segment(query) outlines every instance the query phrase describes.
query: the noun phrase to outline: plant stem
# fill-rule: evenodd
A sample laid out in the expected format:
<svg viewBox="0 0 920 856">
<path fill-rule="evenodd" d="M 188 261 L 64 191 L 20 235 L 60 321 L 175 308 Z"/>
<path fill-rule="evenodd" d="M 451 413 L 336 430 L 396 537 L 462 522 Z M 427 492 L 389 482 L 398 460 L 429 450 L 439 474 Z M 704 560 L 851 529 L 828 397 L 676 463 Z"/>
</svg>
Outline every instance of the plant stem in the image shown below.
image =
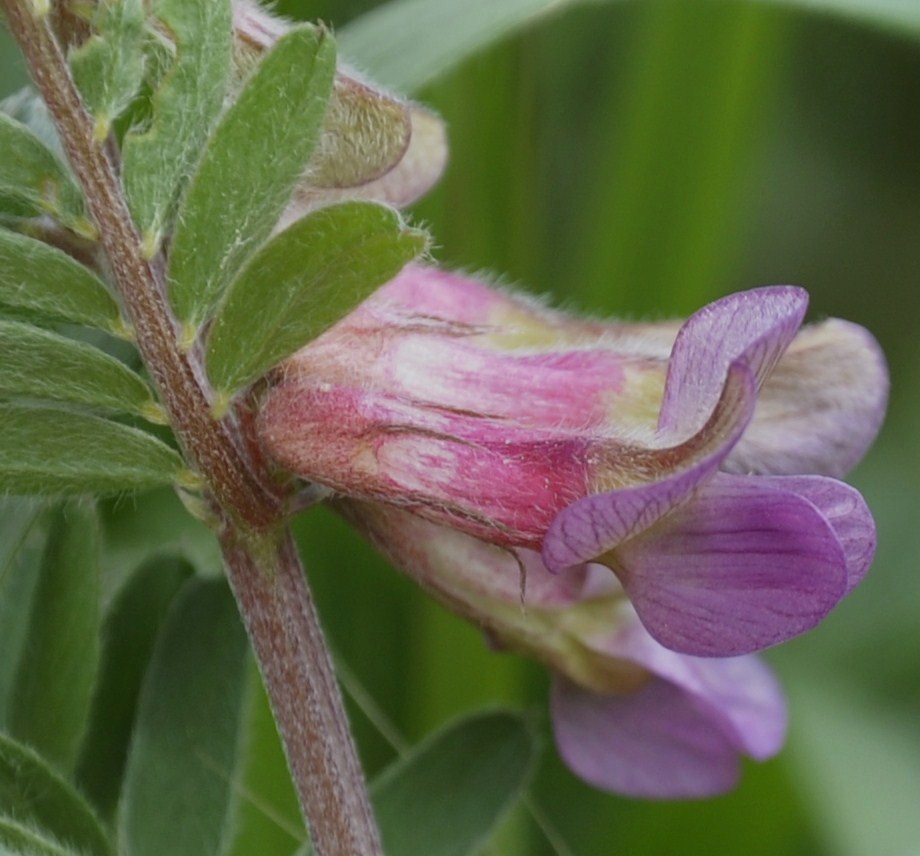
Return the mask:
<svg viewBox="0 0 920 856">
<path fill-rule="evenodd" d="M 200 472 L 213 509 L 229 577 L 262 673 L 316 852 L 322 856 L 376 856 L 383 852 L 330 660 L 299 557 L 284 523 L 285 496 L 259 458 L 251 453 L 235 413 L 219 421 L 211 417 L 212 392 L 195 349 L 186 354 L 178 347 L 178 326 L 166 298 L 162 258 L 152 263 L 145 258 L 115 169 L 105 150 L 93 139 L 93 123 L 73 82 L 67 62 L 51 28 L 46 3 L 29 0 L 0 0 L 11 31 L 21 46 L 33 78 L 55 122 L 63 146 L 84 194 L 126 314 L 134 328 L 138 347 L 189 464 Z"/>
<path fill-rule="evenodd" d="M 348 783 L 362 777 L 342 705 L 330 656 L 323 640 L 314 605 L 290 532 L 285 531 L 276 542 L 274 536 L 266 536 L 254 546 L 221 539 L 230 579 L 267 686 L 286 686 L 286 692 L 269 696 L 296 785 L 317 775 L 330 785 L 311 795 L 299 794 L 314 801 L 309 818 L 311 838 L 318 852 L 336 854 L 382 854 L 376 835 L 375 822 L 368 803 Z M 276 572 L 271 576 L 258 572 L 272 562 Z M 337 842 L 328 852 L 319 846 L 320 841 Z M 360 839 L 355 835 L 355 828 L 365 830 Z"/>
</svg>

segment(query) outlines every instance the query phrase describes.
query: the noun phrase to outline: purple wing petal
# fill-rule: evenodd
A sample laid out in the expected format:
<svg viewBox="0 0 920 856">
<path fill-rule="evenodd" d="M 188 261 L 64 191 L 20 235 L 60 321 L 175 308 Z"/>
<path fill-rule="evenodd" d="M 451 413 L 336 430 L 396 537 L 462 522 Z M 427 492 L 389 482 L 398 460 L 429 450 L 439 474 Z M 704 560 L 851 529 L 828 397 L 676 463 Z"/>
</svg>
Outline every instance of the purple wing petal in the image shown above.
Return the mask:
<svg viewBox="0 0 920 856">
<path fill-rule="evenodd" d="M 834 479 L 818 476 L 791 476 L 758 479 L 758 483 L 769 484 L 796 494 L 816 506 L 833 529 L 843 549 L 846 559 L 847 578 L 846 593 L 850 592 L 862 579 L 869 568 L 874 557 L 877 541 L 875 524 L 871 513 L 864 499 L 855 488 Z"/>
<path fill-rule="evenodd" d="M 730 737 L 704 707 L 691 695 L 663 679 L 652 679 L 636 693 L 617 696 L 602 696 L 582 689 L 562 678 L 556 678 L 551 702 L 555 738 L 561 757 L 578 776 L 598 788 L 641 798 L 701 798 L 731 790 L 739 777 L 739 764 L 737 751 Z"/>
<path fill-rule="evenodd" d="M 803 319 L 808 303 L 807 293 L 798 287 L 776 286 L 737 293 L 708 305 L 689 318 L 678 333 L 670 358 L 663 402 L 659 416 L 659 430 L 665 434 L 685 438 L 697 432 L 712 411 L 723 387 L 725 375 L 730 365 L 740 360 L 750 368 L 760 386 L 793 338 Z"/>
<path fill-rule="evenodd" d="M 756 391 L 754 377 L 746 365 L 736 362 L 729 369 L 720 398 L 709 421 L 700 432 L 685 443 L 672 449 L 654 450 L 648 454 L 649 468 L 660 472 L 670 465 L 672 473 L 664 478 L 634 487 L 614 490 L 587 496 L 569 505 L 554 518 L 544 539 L 543 560 L 552 572 L 594 560 L 646 529 L 687 499 L 699 485 L 714 474 L 739 438 L 753 413 Z"/>
<path fill-rule="evenodd" d="M 610 559 L 646 629 L 666 647 L 688 654 L 723 657 L 753 652 L 781 642 L 814 627 L 846 592 L 848 574 L 846 553 L 831 522 L 814 502 L 779 486 L 778 480 L 719 474 L 698 491 L 689 503 L 674 511 L 661 525 L 620 546 Z"/>
<path fill-rule="evenodd" d="M 886 361 L 875 339 L 861 326 L 838 320 L 831 320 L 800 331 L 761 390 L 753 420 L 723 466 L 726 471 L 741 473 L 787 474 L 806 473 L 842 477 L 861 459 L 879 430 L 887 403 L 889 383 Z"/>
</svg>

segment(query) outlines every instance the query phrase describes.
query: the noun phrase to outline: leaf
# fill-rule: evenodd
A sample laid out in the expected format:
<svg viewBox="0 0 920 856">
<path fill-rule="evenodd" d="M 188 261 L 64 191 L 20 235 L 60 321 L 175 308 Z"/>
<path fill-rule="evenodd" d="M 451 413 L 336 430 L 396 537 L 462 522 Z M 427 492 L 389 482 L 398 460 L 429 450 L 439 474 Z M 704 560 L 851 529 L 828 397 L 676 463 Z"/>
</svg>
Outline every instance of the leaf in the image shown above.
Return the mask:
<svg viewBox="0 0 920 856">
<path fill-rule="evenodd" d="M 753 0 L 753 2 L 777 6 L 810 13 L 814 13 L 847 19 L 857 23 L 865 24 L 897 34 L 914 38 L 920 38 L 920 6 L 913 0 Z"/>
<path fill-rule="evenodd" d="M 89 807 L 75 789 L 56 772 L 35 751 L 0 733 L 0 812 L 6 819 L 41 830 L 61 841 L 65 841 L 86 856 L 113 856 L 113 849 L 105 833 Z M 0 842 L 5 840 L 0 834 Z"/>
<path fill-rule="evenodd" d="M 300 220 L 273 238 L 254 256 L 231 286 L 214 322 L 207 345 L 207 370 L 219 397 L 228 396 L 248 384 L 325 330 L 427 248 L 427 236 L 421 231 L 406 228 L 396 211 L 373 203 L 353 202 L 324 208 Z"/>
<path fill-rule="evenodd" d="M 367 13 L 338 31 L 340 51 L 374 78 L 398 91 L 411 93 L 447 74 L 467 59 L 545 16 L 587 0 L 472 0 L 459 4 L 453 0 L 393 0 Z M 920 5 L 913 0 L 744 0 L 808 12 L 820 13 L 848 19 L 914 38 L 920 37 Z"/>
<path fill-rule="evenodd" d="M 124 335 L 124 325 L 120 317 L 118 306 L 101 281 L 85 267 L 63 252 L 40 241 L 0 228 L 0 303 L 32 311 L 52 318 L 105 329 L 118 335 Z"/>
<path fill-rule="evenodd" d="M 14 688 L 10 718 L 10 732 L 16 738 L 32 746 L 61 770 L 69 771 L 74 765 L 80 741 L 85 731 L 98 662 L 100 618 L 99 532 L 95 511 L 90 503 L 70 501 L 55 512 L 42 560 L 39 578 L 33 601 L 28 633 Z"/>
<path fill-rule="evenodd" d="M 0 367 L 0 395 L 82 404 L 108 411 L 132 413 L 157 420 L 159 409 L 146 382 L 117 359 L 90 345 L 26 324 L 0 319 L 0 353 L 4 354 Z"/>
<path fill-rule="evenodd" d="M 215 130 L 185 198 L 170 255 L 170 293 L 178 317 L 187 325 L 185 340 L 190 346 L 199 325 L 209 317 L 212 307 L 239 270 L 270 233 L 286 205 L 316 143 L 331 88 L 335 67 L 334 42 L 325 31 L 302 25 L 287 32 L 263 58 L 235 103 L 228 109 Z"/>
<path fill-rule="evenodd" d="M 290 856 L 305 839 L 306 835 L 295 790 L 260 675 L 253 659 L 249 657 L 247 704 L 245 715 L 240 765 L 235 785 L 238 795 L 234 819 L 232 839 L 221 852 L 221 856 Z"/>
<path fill-rule="evenodd" d="M 17 669 L 28 632 L 31 606 L 39 574 L 39 566 L 45 535 L 43 526 L 44 504 L 40 500 L 9 497 L 1 497 L 0 502 L 0 627 L 2 631 L 2 655 L 0 659 L 0 731 L 6 729 L 11 697 L 14 688 Z"/>
<path fill-rule="evenodd" d="M 6 817 L 0 816 L 0 855 L 5 856 L 83 856 L 64 846 L 54 838 L 43 831 L 19 823 Z"/>
<path fill-rule="evenodd" d="M 920 801 L 920 744 L 917 739 L 917 719 L 911 706 L 903 711 L 837 679 L 821 674 L 820 663 L 802 667 L 801 657 L 791 669 L 790 692 L 794 713 L 789 756 L 797 785 L 811 809 L 810 817 L 821 833 L 827 852 L 843 856 L 861 856 L 865 854 L 908 854 L 914 852 L 920 839 L 917 806 Z"/>
<path fill-rule="evenodd" d="M 97 417 L 55 408 L 0 404 L 0 491 L 24 494 L 111 492 L 143 488 L 172 483 L 182 477 L 182 460 L 176 452 L 148 433 Z"/>
<path fill-rule="evenodd" d="M 408 755 L 388 768 L 371 785 L 371 796 L 387 856 L 472 856 L 479 851 L 502 816 L 522 794 L 532 774 L 538 752 L 537 742 L 531 729 L 521 716 L 508 710 L 476 713 L 451 723 L 412 749 Z M 301 853 L 310 854 L 308 846 Z"/>
<path fill-rule="evenodd" d="M 140 697 L 137 721 L 126 770 L 122 804 L 120 837 L 126 856 L 207 856 L 218 853 L 232 799 L 246 666 L 247 640 L 232 596 L 223 580 L 193 580 L 176 598 L 155 649 Z"/>
<path fill-rule="evenodd" d="M 152 115 L 149 125 L 133 129 L 125 138 L 123 152 L 125 189 L 132 215 L 143 238 L 146 251 L 151 256 L 155 253 L 175 209 L 175 204 L 187 176 L 192 173 L 211 128 L 222 106 L 229 78 L 232 47 L 230 0 L 155 0 L 151 12 L 162 30 L 168 33 L 173 41 L 170 52 L 174 59 L 172 65 L 164 71 L 152 100 Z"/>
<path fill-rule="evenodd" d="M 538 750 L 534 736 L 526 722 L 517 714 L 500 711 L 476 714 L 452 723 L 412 750 L 406 758 L 394 764 L 372 783 L 372 797 L 386 852 L 392 856 L 460 856 L 478 852 L 501 817 L 522 794 L 533 771 Z"/>
<path fill-rule="evenodd" d="M 132 576 L 118 593 L 105 618 L 102 630 L 102 648 L 98 678 L 93 698 L 88 732 L 81 748 L 76 777 L 81 788 L 105 818 L 112 817 L 118 799 L 141 686 L 152 654 L 154 643 L 172 601 L 182 585 L 194 574 L 189 562 L 169 556 L 151 558 Z"/>
<path fill-rule="evenodd" d="M 143 37 L 144 33 L 144 11 L 143 0 L 102 0 L 95 7 L 92 24 L 94 34 L 70 54 L 71 69 L 86 105 L 95 120 L 95 137 L 101 142 L 108 134 L 112 123 L 128 107 L 140 88 L 144 73 Z"/>
<path fill-rule="evenodd" d="M 81 193 L 63 165 L 26 126 L 0 112 L 0 149 L 3 153 L 0 163 L 0 210 L 4 210 L 3 199 L 19 204 L 9 212 L 15 215 L 34 216 L 47 213 L 82 235 L 92 236 L 96 233 L 84 214 Z"/>
</svg>

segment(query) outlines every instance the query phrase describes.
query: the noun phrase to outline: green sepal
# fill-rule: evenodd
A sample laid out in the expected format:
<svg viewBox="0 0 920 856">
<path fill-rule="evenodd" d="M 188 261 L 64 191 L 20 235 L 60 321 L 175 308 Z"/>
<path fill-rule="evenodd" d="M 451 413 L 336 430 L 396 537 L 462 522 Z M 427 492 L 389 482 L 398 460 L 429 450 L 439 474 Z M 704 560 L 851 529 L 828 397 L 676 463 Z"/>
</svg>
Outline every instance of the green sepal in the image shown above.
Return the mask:
<svg viewBox="0 0 920 856">
<path fill-rule="evenodd" d="M 188 477 L 179 454 L 149 433 L 102 418 L 59 408 L 6 404 L 0 404 L 0 491 L 17 494 L 108 493 L 152 487 L 184 480 Z"/>
<path fill-rule="evenodd" d="M 296 222 L 264 245 L 234 281 L 215 319 L 208 339 L 206 365 L 218 401 L 224 401 L 327 329 L 427 248 L 427 234 L 405 226 L 396 210 L 374 203 L 350 202 L 321 209 Z"/>
<path fill-rule="evenodd" d="M 271 232 L 290 199 L 315 146 L 330 93 L 335 69 L 334 40 L 322 29 L 302 25 L 287 32 L 261 60 L 237 99 L 222 117 L 209 142 L 183 202 L 170 254 L 170 295 L 177 317 L 187 326 L 182 340 L 190 347 L 227 286 Z"/>
</svg>

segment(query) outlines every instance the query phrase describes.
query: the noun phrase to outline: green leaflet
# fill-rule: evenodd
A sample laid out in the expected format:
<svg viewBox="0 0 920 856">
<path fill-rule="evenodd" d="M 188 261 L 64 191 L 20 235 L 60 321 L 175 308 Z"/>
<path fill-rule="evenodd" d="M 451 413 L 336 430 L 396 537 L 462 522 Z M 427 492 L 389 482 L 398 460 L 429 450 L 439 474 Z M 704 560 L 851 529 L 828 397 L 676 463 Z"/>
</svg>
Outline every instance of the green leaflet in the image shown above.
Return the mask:
<svg viewBox="0 0 920 856">
<path fill-rule="evenodd" d="M 75 789 L 56 772 L 33 750 L 0 733 L 0 843 L 15 842 L 17 832 L 32 829 L 39 841 L 66 841 L 84 856 L 113 856 L 114 851 L 105 833 L 89 807 Z M 60 853 L 69 854 L 75 851 L 61 849 Z"/>
<path fill-rule="evenodd" d="M 182 460 L 176 452 L 148 433 L 101 418 L 57 408 L 0 404 L 0 491 L 21 494 L 116 492 L 173 483 L 183 475 Z"/>
<path fill-rule="evenodd" d="M 471 856 L 479 851 L 504 813 L 522 794 L 532 774 L 538 750 L 534 735 L 522 716 L 508 711 L 479 712 L 450 724 L 416 747 L 403 759 L 386 770 L 372 784 L 372 797 L 386 852 L 392 856 Z M 406 817 L 413 817 L 413 823 L 406 823 Z"/>
<path fill-rule="evenodd" d="M 144 0 L 100 0 L 95 9 L 92 23 L 94 34 L 70 55 L 71 68 L 86 105 L 96 121 L 95 136 L 100 142 L 107 136 L 112 123 L 128 107 L 140 88 L 144 73 L 143 39 L 144 35 Z"/>
<path fill-rule="evenodd" d="M 19 664 L 28 633 L 31 607 L 39 575 L 41 555 L 44 542 L 44 502 L 33 498 L 1 497 L 0 502 L 0 627 L 2 631 L 2 655 L 0 659 L 0 732 L 8 730 L 8 717 Z"/>
<path fill-rule="evenodd" d="M 187 325 L 185 341 L 190 346 L 224 290 L 276 225 L 309 159 L 317 139 L 331 89 L 335 66 L 333 39 L 323 30 L 305 26 L 293 29 L 280 38 L 270 52 L 265 55 L 234 104 L 227 110 L 214 132 L 184 200 L 170 255 L 170 293 L 178 318 Z"/>
<path fill-rule="evenodd" d="M 90 345 L 27 324 L 0 319 L 0 353 L 4 354 L 0 366 L 0 395 L 74 403 L 109 411 L 132 413 L 159 421 L 163 421 L 151 390 L 145 381 L 117 359 Z"/>
<path fill-rule="evenodd" d="M 134 734 L 127 763 L 120 815 L 120 838 L 125 856 L 200 856 L 217 853 L 229 826 L 227 818 L 234 798 L 234 783 L 246 674 L 248 643 L 234 600 L 223 579 L 190 581 L 174 601 L 154 650 L 140 698 Z"/>
<path fill-rule="evenodd" d="M 221 850 L 221 856 L 291 856 L 306 837 L 296 794 L 263 684 L 254 660 L 248 657 L 246 712 L 243 723 L 241 756 L 237 772 L 238 797 L 234 812 L 233 835 Z"/>
<path fill-rule="evenodd" d="M 83 856 L 75 851 L 65 846 L 44 830 L 40 830 L 28 826 L 6 817 L 0 816 L 0 856 Z"/>
<path fill-rule="evenodd" d="M 509 711 L 489 711 L 476 713 L 451 723 L 412 749 L 405 757 L 388 768 L 371 784 L 371 796 L 387 856 L 473 856 L 479 852 L 503 815 L 522 794 L 532 774 L 538 751 L 537 742 L 529 726 L 521 716 Z M 307 845 L 299 853 L 304 856 L 313 852 Z"/>
<path fill-rule="evenodd" d="M 81 193 L 63 165 L 32 131 L 6 114 L 0 113 L 0 210 L 18 216 L 35 216 L 49 214 L 78 233 L 87 236 L 95 236 L 94 228 L 85 217 Z"/>
<path fill-rule="evenodd" d="M 168 556 L 155 556 L 144 563 L 118 592 L 106 615 L 102 629 L 102 649 L 98 677 L 92 704 L 89 728 L 81 749 L 76 778 L 81 788 L 104 817 L 111 818 L 118 799 L 137 708 L 138 696 L 157 636 L 174 596 L 193 573 L 192 566 L 184 560 Z"/>
<path fill-rule="evenodd" d="M 231 286 L 215 320 L 207 345 L 207 369 L 218 396 L 226 399 L 321 333 L 427 248 L 426 233 L 405 227 L 396 211 L 374 203 L 352 202 L 323 208 L 298 221 L 264 245 Z"/>
<path fill-rule="evenodd" d="M 222 106 L 229 78 L 232 47 L 230 0 L 155 0 L 150 13 L 171 37 L 170 53 L 174 56 L 173 64 L 165 71 L 153 96 L 150 125 L 132 130 L 125 139 L 123 149 L 123 179 L 132 215 L 142 235 L 147 254 L 154 255 L 169 224 L 184 182 L 194 169 L 213 123 Z"/>
<path fill-rule="evenodd" d="M 61 770 L 72 770 L 86 725 L 99 654 L 100 592 L 98 525 L 94 509 L 90 503 L 72 501 L 61 506 L 54 515 L 42 560 L 26 639 L 11 700 L 10 731 L 13 736 L 34 747 Z"/>
<path fill-rule="evenodd" d="M 124 335 L 124 326 L 116 303 L 100 280 L 85 267 L 63 252 L 40 241 L 0 228 L 0 304 L 31 311 L 52 318 L 100 328 L 119 335 Z"/>
</svg>

